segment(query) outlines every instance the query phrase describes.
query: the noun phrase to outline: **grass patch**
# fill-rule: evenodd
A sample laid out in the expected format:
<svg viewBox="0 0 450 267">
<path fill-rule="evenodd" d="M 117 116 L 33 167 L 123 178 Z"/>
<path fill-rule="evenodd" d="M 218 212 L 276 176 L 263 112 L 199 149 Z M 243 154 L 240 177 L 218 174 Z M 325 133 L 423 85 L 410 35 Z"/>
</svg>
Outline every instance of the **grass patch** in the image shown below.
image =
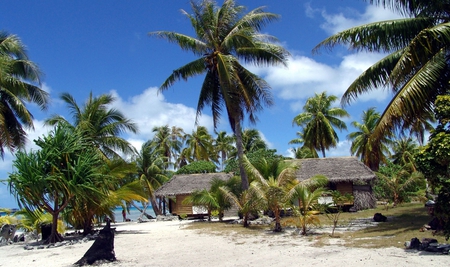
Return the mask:
<svg viewBox="0 0 450 267">
<path fill-rule="evenodd" d="M 307 240 L 314 242 L 316 246 L 324 246 L 332 244 L 342 245 L 348 247 L 359 247 L 372 248 L 395 247 L 404 248 L 404 242 L 410 240 L 414 237 L 421 239 L 425 237 L 437 239 L 439 243 L 445 243 L 445 238 L 441 235 L 433 236 L 431 231 L 420 232 L 419 230 L 423 225 L 428 223 L 431 219 L 422 203 L 410 203 L 386 210 L 382 207 L 374 209 L 351 213 L 342 213 L 339 222 L 339 227 L 334 234 L 340 238 L 330 237 L 331 232 L 315 233 L 307 237 Z M 233 238 L 244 238 L 247 236 L 255 236 L 260 235 L 267 239 L 271 240 L 267 233 L 271 233 L 272 226 L 251 225 L 248 229 L 239 224 L 234 224 L 215 222 L 195 222 L 185 226 L 186 229 L 195 230 L 205 233 L 223 236 L 229 236 Z M 341 231 L 349 226 L 354 221 L 360 219 L 366 219 L 370 220 L 377 211 L 388 217 L 387 222 L 383 222 L 360 230 L 350 231 Z M 330 227 L 332 223 L 325 215 L 319 215 L 322 227 Z M 285 228 L 289 226 L 288 222 L 290 218 L 283 218 Z M 286 235 L 287 239 L 292 235 Z"/>
</svg>

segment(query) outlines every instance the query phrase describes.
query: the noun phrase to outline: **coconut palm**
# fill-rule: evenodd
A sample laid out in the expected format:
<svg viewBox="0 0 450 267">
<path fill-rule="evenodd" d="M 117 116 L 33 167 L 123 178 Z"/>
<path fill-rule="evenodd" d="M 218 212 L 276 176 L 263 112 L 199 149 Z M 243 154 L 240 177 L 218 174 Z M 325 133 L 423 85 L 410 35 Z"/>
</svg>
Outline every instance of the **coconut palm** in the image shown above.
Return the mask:
<svg viewBox="0 0 450 267">
<path fill-rule="evenodd" d="M 297 184 L 288 192 L 287 197 L 294 205 L 292 206 L 294 212 L 297 216 L 297 223 L 301 228 L 301 234 L 306 236 L 307 232 L 307 226 L 313 224 L 311 225 L 316 225 L 320 224 L 320 220 L 317 216 L 320 212 L 320 208 L 317 206 L 319 198 L 326 193 L 326 189 L 323 187 L 328 183 L 328 179 L 324 176 L 318 175 L 302 181 Z"/>
<path fill-rule="evenodd" d="M 219 155 L 221 165 L 221 169 L 223 172 L 224 168 L 224 162 L 228 159 L 228 155 L 231 153 L 234 148 L 233 143 L 234 143 L 234 139 L 233 137 L 228 135 L 225 131 L 220 131 L 217 135 L 217 136 L 214 140 L 213 145 Z"/>
<path fill-rule="evenodd" d="M 294 153 L 294 157 L 297 159 L 308 158 L 318 158 L 317 150 L 316 149 L 312 149 L 304 145 L 303 132 L 298 132 L 296 133 L 298 137 L 289 141 L 289 144 L 303 144 L 303 146 L 301 147 L 295 148 L 291 148 L 291 152 Z"/>
<path fill-rule="evenodd" d="M 403 165 L 405 165 L 409 163 L 414 163 L 414 157 L 417 152 L 418 152 L 419 148 L 416 142 L 410 137 L 409 138 L 405 138 L 395 139 L 392 143 L 392 152 L 391 159 L 394 164 Z"/>
<path fill-rule="evenodd" d="M 192 15 L 182 9 L 183 14 L 187 16 L 194 30 L 196 37 L 191 37 L 180 33 L 165 31 L 151 32 L 150 36 L 155 36 L 177 44 L 184 50 L 191 51 L 199 58 L 175 70 L 160 87 L 160 91 L 166 90 L 175 82 L 181 79 L 186 79 L 205 73 L 205 78 L 201 88 L 197 108 L 197 119 L 205 106 L 210 106 L 215 129 L 218 125 L 222 112 L 225 107 L 232 130 L 236 135 L 236 144 L 240 161 L 242 189 L 247 189 L 249 185 L 242 162 L 243 152 L 241 132 L 241 125 L 246 114 L 250 122 L 256 122 L 256 112 L 262 110 L 263 106 L 269 106 L 273 103 L 269 85 L 262 79 L 241 65 L 239 60 L 259 66 L 286 64 L 288 52 L 282 47 L 273 42 L 277 40 L 272 36 L 259 33 L 263 26 L 277 19 L 278 15 L 266 12 L 260 7 L 253 10 L 248 13 L 244 13 L 245 7 L 237 5 L 234 0 L 225 0 L 222 6 L 218 6 L 215 1 L 205 0 L 199 2 L 191 1 Z"/>
<path fill-rule="evenodd" d="M 152 146 L 158 149 L 166 161 L 165 168 L 167 168 L 172 164 L 172 158 L 176 162 L 178 153 L 180 153 L 183 144 L 184 134 L 183 130 L 181 128 L 173 126 L 172 128 L 167 125 L 163 126 L 155 126 L 152 130 L 155 134 L 152 141 Z"/>
<path fill-rule="evenodd" d="M 24 128 L 33 128 L 33 116 L 26 106 L 26 102 L 33 103 L 42 109 L 46 109 L 48 104 L 49 98 L 49 94 L 40 88 L 40 79 L 41 73 L 37 65 L 28 59 L 25 46 L 17 36 L 0 31 L 0 154 L 3 159 L 5 148 L 14 153 L 19 148 L 23 147 L 26 141 L 26 133 Z"/>
<path fill-rule="evenodd" d="M 370 108 L 363 112 L 362 117 L 362 122 L 352 121 L 352 126 L 358 130 L 347 135 L 347 138 L 352 141 L 350 150 L 352 155 L 355 155 L 360 158 L 363 163 L 371 169 L 375 171 L 379 169 L 380 162 L 386 162 L 386 157 L 389 153 L 389 150 L 387 146 L 390 142 L 389 136 L 378 139 L 374 137 L 374 131 L 381 115 L 374 108 Z"/>
<path fill-rule="evenodd" d="M 340 130 L 347 130 L 346 123 L 338 118 L 348 117 L 349 115 L 344 109 L 337 107 L 331 107 L 331 104 L 337 100 L 337 97 L 333 95 L 328 96 L 325 91 L 319 94 L 316 93 L 314 97 L 308 98 L 303 108 L 303 112 L 294 117 L 293 123 L 303 128 L 304 130 L 302 135 L 305 146 L 311 149 L 315 149 L 322 152 L 322 156 L 325 157 L 325 151 L 332 147 L 336 147 L 339 140 L 338 136 L 334 128 L 338 128 Z"/>
<path fill-rule="evenodd" d="M 159 152 L 154 146 L 152 141 L 148 141 L 143 144 L 139 153 L 136 157 L 135 161 L 137 165 L 139 180 L 152 206 L 155 215 L 162 215 L 163 211 L 159 207 L 156 197 L 155 192 L 163 184 L 169 180 L 165 172 L 166 166 L 165 168 L 166 163 L 165 159 L 161 156 Z"/>
<path fill-rule="evenodd" d="M 199 161 L 199 160 L 210 161 L 216 162 L 217 161 L 213 145 L 213 137 L 209 133 L 206 127 L 202 126 L 197 126 L 196 130 L 192 130 L 192 134 L 186 134 L 184 138 L 185 140 L 188 153 L 193 159 Z"/>
<path fill-rule="evenodd" d="M 268 161 L 264 158 L 262 158 L 252 164 L 247 160 L 245 160 L 245 165 L 250 177 L 258 181 L 265 195 L 265 197 L 267 208 L 273 212 L 275 220 L 274 232 L 282 232 L 281 221 L 281 212 L 288 204 L 290 200 L 287 197 L 289 190 L 295 185 L 296 172 L 298 165 L 292 162 L 287 162 L 281 159 L 279 159 Z"/>
<path fill-rule="evenodd" d="M 404 18 L 370 23 L 345 30 L 326 39 L 315 47 L 314 51 L 324 48 L 332 48 L 339 44 L 346 45 L 350 50 L 387 53 L 387 55 L 364 71 L 348 88 L 342 98 L 342 104 L 349 104 L 363 94 L 376 89 L 390 89 L 393 96 L 377 123 L 373 133 L 373 139 L 380 139 L 399 128 L 409 128 L 415 123 L 426 122 L 426 118 L 431 116 L 433 105 L 437 95 L 443 94 L 447 91 L 450 74 L 448 64 L 448 53 L 450 41 L 450 28 L 448 24 L 450 13 L 447 1 L 435 1 L 417 0 L 413 1 L 383 0 L 370 0 L 371 3 L 385 6 L 406 16 Z"/>
<path fill-rule="evenodd" d="M 105 94 L 94 98 L 91 91 L 88 99 L 82 107 L 78 105 L 73 96 L 68 93 L 62 93 L 61 98 L 67 105 L 72 115 L 73 125 L 60 115 L 55 115 L 45 121 L 46 125 L 55 125 L 58 123 L 65 123 L 77 128 L 84 133 L 85 138 L 89 138 L 94 146 L 107 158 L 120 157 L 119 152 L 126 154 L 131 154 L 135 152 L 134 147 L 119 135 L 126 132 L 138 133 L 137 125 L 127 118 L 118 110 L 108 107 L 116 100 L 111 94 Z"/>
</svg>

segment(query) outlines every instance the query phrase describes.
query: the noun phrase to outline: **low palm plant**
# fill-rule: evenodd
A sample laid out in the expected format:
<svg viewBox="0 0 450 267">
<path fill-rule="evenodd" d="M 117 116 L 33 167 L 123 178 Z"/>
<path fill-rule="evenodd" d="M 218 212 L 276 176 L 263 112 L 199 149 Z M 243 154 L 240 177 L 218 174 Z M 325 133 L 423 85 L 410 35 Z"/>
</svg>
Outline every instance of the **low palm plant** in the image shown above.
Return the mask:
<svg viewBox="0 0 450 267">
<path fill-rule="evenodd" d="M 318 205 L 318 201 L 320 197 L 326 193 L 326 189 L 323 187 L 328 183 L 328 179 L 324 176 L 318 175 L 308 179 L 300 182 L 291 189 L 288 194 L 288 199 L 293 203 L 298 202 L 298 206 L 294 204 L 292 207 L 295 215 L 297 216 L 296 218 L 297 224 L 301 229 L 301 234 L 306 236 L 307 232 L 307 225 L 319 225 L 320 221 L 317 215 L 320 213 L 320 209 Z"/>
</svg>

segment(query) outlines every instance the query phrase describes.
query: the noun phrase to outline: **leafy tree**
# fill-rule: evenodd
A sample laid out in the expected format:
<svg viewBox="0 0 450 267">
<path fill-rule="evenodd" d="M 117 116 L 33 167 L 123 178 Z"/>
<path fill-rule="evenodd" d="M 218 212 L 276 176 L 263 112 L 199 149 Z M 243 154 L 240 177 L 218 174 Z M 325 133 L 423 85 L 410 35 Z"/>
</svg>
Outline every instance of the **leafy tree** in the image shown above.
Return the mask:
<svg viewBox="0 0 450 267">
<path fill-rule="evenodd" d="M 47 108 L 49 100 L 49 94 L 40 88 L 40 79 L 41 73 L 37 65 L 29 60 L 25 46 L 17 36 L 0 31 L 0 133 L 0 154 L 3 159 L 5 147 L 12 152 L 14 152 L 25 144 L 26 140 L 26 134 L 24 127 L 29 128 L 33 128 L 33 116 L 26 106 L 26 102 L 33 103 L 43 110 Z"/>
<path fill-rule="evenodd" d="M 215 173 L 217 168 L 215 164 L 213 162 L 207 161 L 195 161 L 191 163 L 180 168 L 176 173 L 179 174 L 185 174 L 204 173 Z"/>
<path fill-rule="evenodd" d="M 432 117 L 433 104 L 437 96 L 447 91 L 449 79 L 448 54 L 450 39 L 450 29 L 447 24 L 450 13 L 447 1 L 426 1 L 422 0 L 410 1 L 386 0 L 369 0 L 375 4 L 384 6 L 407 16 L 399 19 L 374 22 L 344 30 L 324 40 L 314 48 L 315 52 L 323 48 L 332 48 L 339 44 L 346 45 L 350 50 L 387 53 L 387 55 L 366 70 L 349 86 L 342 98 L 342 104 L 348 104 L 356 99 L 362 94 L 378 89 L 390 89 L 393 96 L 377 123 L 372 136 L 375 140 L 379 140 L 398 129 L 412 128 L 413 132 L 417 132 L 417 129 L 427 128 L 427 120 Z"/>
<path fill-rule="evenodd" d="M 450 95 L 443 95 L 437 97 L 435 104 L 435 116 L 438 122 L 438 124 L 435 130 L 431 132 L 428 143 L 421 149 L 416 157 L 416 164 L 418 165 L 418 169 L 424 174 L 433 189 L 438 189 L 439 193 L 436 201 L 435 210 L 435 214 L 443 226 L 445 235 L 447 239 L 450 237 L 450 212 L 449 208 L 450 190 L 450 177 L 449 173 L 450 159 L 449 157 L 450 153 Z"/>
<path fill-rule="evenodd" d="M 190 21 L 195 33 L 196 37 L 191 37 L 180 33 L 164 31 L 152 32 L 150 36 L 155 36 L 177 44 L 184 50 L 190 51 L 199 58 L 175 70 L 165 81 L 160 88 L 160 92 L 166 90 L 175 82 L 181 79 L 186 80 L 191 77 L 206 73 L 201 89 L 197 109 L 197 115 L 200 115 L 205 106 L 210 106 L 215 128 L 218 124 L 221 114 L 225 108 L 232 129 L 236 136 L 236 145 L 240 162 L 242 189 L 247 189 L 249 185 L 242 161 L 244 152 L 241 131 L 241 125 L 247 113 L 250 122 L 256 122 L 256 112 L 262 110 L 264 105 L 269 106 L 273 103 L 269 85 L 262 79 L 241 65 L 239 60 L 243 60 L 247 63 L 254 64 L 258 66 L 286 64 L 288 52 L 281 46 L 274 43 L 275 37 L 259 33 L 263 26 L 279 18 L 279 16 L 271 13 L 265 12 L 262 7 L 254 9 L 248 13 L 244 13 L 245 8 L 236 4 L 234 0 L 225 0 L 220 8 L 215 1 L 205 0 L 199 2 L 191 1 L 193 14 L 183 11 Z"/>
<path fill-rule="evenodd" d="M 419 189 L 425 187 L 425 180 L 423 174 L 415 170 L 413 164 L 409 163 L 402 166 L 389 163 L 387 165 L 380 168 L 379 172 L 377 172 L 378 181 L 375 187 L 375 191 L 378 196 L 393 202 L 393 205 L 396 206 L 408 200 L 412 194 L 416 194 Z"/>
<path fill-rule="evenodd" d="M 65 123 L 83 132 L 84 137 L 89 139 L 96 148 L 107 158 L 120 157 L 119 152 L 127 154 L 132 154 L 136 151 L 133 146 L 119 135 L 125 132 L 129 131 L 136 134 L 138 130 L 135 123 L 128 119 L 119 111 L 109 107 L 116 99 L 110 94 L 105 94 L 94 98 L 91 91 L 88 99 L 82 107 L 78 105 L 73 96 L 68 93 L 62 93 L 61 98 L 67 105 L 72 114 L 73 124 L 71 124 L 66 119 L 59 115 L 55 115 L 44 122 L 49 125 L 55 125 L 59 123 Z"/>
<path fill-rule="evenodd" d="M 252 164 L 262 158 L 266 159 L 269 163 L 280 158 L 284 158 L 280 155 L 277 155 L 275 149 L 261 149 L 259 150 L 247 153 L 246 156 L 247 160 Z M 238 160 L 236 158 L 232 158 L 227 161 L 227 164 L 224 170 L 224 172 L 228 173 L 231 172 L 237 174 L 235 175 L 239 175 L 240 171 L 239 164 Z"/>
<path fill-rule="evenodd" d="M 380 117 L 380 114 L 373 107 L 363 111 L 362 118 L 362 122 L 353 121 L 352 126 L 358 130 L 351 133 L 346 137 L 352 142 L 350 150 L 352 155 L 355 155 L 360 158 L 362 162 L 372 170 L 377 171 L 381 162 L 387 162 L 386 155 L 390 153 L 387 145 L 390 141 L 391 134 L 378 139 L 372 135 Z"/>
<path fill-rule="evenodd" d="M 101 170 L 104 164 L 99 155 L 83 137 L 83 133 L 63 124 L 58 124 L 48 135 L 34 141 L 41 150 L 26 152 L 19 151 L 13 163 L 15 170 L 8 178 L 10 192 L 16 197 L 20 207 L 24 207 L 30 211 L 43 210 L 51 214 L 53 218 L 51 234 L 45 243 L 54 243 L 63 240 L 56 230 L 58 217 L 61 212 L 69 205 L 72 200 L 83 202 L 98 194 L 101 195 L 105 193 L 97 189 L 97 184 L 101 181 L 106 184 Z"/>
<path fill-rule="evenodd" d="M 320 224 L 320 219 L 316 216 L 320 213 L 320 209 L 318 206 L 318 199 L 327 191 L 324 187 L 328 183 L 328 179 L 324 176 L 318 175 L 313 177 L 306 180 L 300 182 L 291 189 L 290 190 L 287 197 L 293 204 L 293 210 L 296 215 L 297 224 L 301 229 L 301 234 L 306 236 L 307 232 L 307 226 L 312 224 L 316 225 Z M 298 206 L 294 205 L 298 202 Z"/>
<path fill-rule="evenodd" d="M 258 183 L 265 195 L 266 207 L 273 212 L 275 219 L 275 223 L 274 232 L 282 232 L 281 221 L 281 211 L 286 207 L 289 202 L 287 198 L 289 190 L 293 187 L 296 181 L 296 171 L 298 167 L 297 163 L 288 162 L 278 159 L 271 161 L 270 162 L 263 158 L 252 164 L 247 160 L 245 161 L 247 170 L 251 178 L 255 179 Z"/>
<path fill-rule="evenodd" d="M 337 97 L 333 95 L 328 96 L 325 91 L 319 94 L 316 93 L 314 97 L 309 98 L 303 108 L 303 112 L 294 117 L 293 123 L 303 128 L 304 130 L 302 136 L 304 141 L 304 145 L 312 150 L 315 149 L 322 152 L 322 156 L 325 157 L 325 151 L 332 147 L 336 147 L 339 140 L 338 136 L 334 128 L 338 128 L 340 130 L 347 130 L 346 123 L 338 118 L 348 117 L 349 115 L 344 109 L 336 107 L 331 107 L 331 104 L 337 100 Z"/>
</svg>

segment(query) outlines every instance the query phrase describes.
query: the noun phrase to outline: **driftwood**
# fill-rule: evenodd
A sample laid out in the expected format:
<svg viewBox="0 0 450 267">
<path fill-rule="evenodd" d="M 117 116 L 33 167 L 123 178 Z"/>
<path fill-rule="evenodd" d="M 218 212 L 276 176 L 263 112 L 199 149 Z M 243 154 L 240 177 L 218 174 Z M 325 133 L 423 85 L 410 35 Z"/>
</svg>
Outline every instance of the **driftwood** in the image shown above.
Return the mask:
<svg viewBox="0 0 450 267">
<path fill-rule="evenodd" d="M 106 226 L 103 229 L 99 231 L 98 237 L 96 239 L 93 244 L 80 260 L 75 263 L 75 265 L 82 266 L 86 265 L 90 265 L 97 261 L 110 261 L 108 262 L 116 261 L 114 250 L 114 234 L 115 228 L 110 227 L 110 221 L 108 218 Z"/>
</svg>

